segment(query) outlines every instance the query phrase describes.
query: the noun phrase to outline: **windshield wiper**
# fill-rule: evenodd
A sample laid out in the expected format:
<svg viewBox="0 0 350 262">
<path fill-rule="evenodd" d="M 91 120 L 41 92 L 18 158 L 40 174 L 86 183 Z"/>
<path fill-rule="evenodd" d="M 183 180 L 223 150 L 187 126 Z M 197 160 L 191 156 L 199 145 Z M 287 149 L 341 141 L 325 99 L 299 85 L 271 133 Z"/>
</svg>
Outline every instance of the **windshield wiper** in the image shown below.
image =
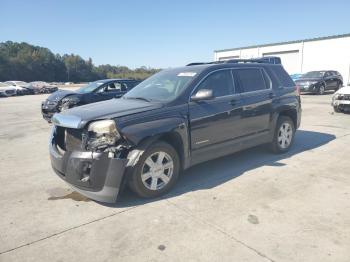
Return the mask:
<svg viewBox="0 0 350 262">
<path fill-rule="evenodd" d="M 142 100 L 147 102 L 151 102 L 151 100 L 149 99 L 147 99 L 143 97 L 125 97 L 123 98 L 131 99 Z"/>
</svg>

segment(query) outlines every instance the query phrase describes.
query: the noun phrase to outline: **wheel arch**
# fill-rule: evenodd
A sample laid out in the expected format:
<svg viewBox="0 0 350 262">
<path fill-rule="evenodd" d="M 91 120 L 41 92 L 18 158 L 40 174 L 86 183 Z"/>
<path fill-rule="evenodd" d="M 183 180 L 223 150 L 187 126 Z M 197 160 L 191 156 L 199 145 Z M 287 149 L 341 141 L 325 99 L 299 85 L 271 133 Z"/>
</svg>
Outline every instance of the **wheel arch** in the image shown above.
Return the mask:
<svg viewBox="0 0 350 262">
<path fill-rule="evenodd" d="M 288 108 L 290 109 L 285 109 L 279 112 L 278 118 L 280 116 L 286 116 L 292 119 L 295 129 L 296 129 L 298 125 L 298 121 L 297 110 L 293 108 Z"/>
<path fill-rule="evenodd" d="M 130 126 L 126 127 L 121 130 L 122 134 L 131 145 L 132 148 L 137 148 L 145 150 L 152 144 L 157 141 L 162 141 L 167 143 L 173 147 L 177 152 L 180 159 L 181 167 L 183 169 L 187 168 L 190 162 L 189 159 L 189 138 L 188 127 L 184 119 L 180 118 L 169 118 L 165 119 L 157 120 L 149 122 L 137 124 Z"/>
</svg>

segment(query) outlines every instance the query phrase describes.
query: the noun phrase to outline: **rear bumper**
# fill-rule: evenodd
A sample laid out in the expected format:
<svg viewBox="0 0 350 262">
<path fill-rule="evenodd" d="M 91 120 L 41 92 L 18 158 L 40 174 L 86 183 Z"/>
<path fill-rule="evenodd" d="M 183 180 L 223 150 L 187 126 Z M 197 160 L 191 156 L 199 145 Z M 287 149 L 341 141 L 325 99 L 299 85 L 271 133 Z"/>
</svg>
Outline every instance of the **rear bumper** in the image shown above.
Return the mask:
<svg viewBox="0 0 350 262">
<path fill-rule="evenodd" d="M 126 168 L 127 159 L 110 158 L 107 153 L 102 153 L 78 151 L 74 151 L 72 152 L 59 150 L 52 137 L 49 148 L 52 168 L 60 178 L 64 180 L 78 192 L 87 197 L 97 201 L 112 203 L 116 202 L 121 184 Z"/>
</svg>

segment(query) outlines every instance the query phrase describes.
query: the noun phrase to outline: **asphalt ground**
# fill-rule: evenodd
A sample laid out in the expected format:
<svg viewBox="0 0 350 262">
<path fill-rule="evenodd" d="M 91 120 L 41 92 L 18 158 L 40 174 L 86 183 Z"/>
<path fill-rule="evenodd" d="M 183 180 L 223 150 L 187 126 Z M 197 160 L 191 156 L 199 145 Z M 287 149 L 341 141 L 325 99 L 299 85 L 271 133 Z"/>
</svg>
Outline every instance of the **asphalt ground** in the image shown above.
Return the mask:
<svg viewBox="0 0 350 262">
<path fill-rule="evenodd" d="M 48 95 L 0 98 L 0 261 L 173 261 L 350 261 L 350 114 L 334 113 L 330 105 L 331 94 L 321 96 L 313 95 L 302 95 L 303 114 L 301 127 L 296 134 L 294 146 L 288 154 L 273 155 L 263 147 L 258 147 L 198 165 L 185 172 L 172 192 L 160 199 L 147 200 L 141 199 L 128 190 L 123 191 L 115 205 L 106 205 L 92 201 L 76 193 L 63 181 L 55 175 L 50 166 L 48 150 L 48 140 L 51 127 L 41 118 L 40 103 Z"/>
</svg>

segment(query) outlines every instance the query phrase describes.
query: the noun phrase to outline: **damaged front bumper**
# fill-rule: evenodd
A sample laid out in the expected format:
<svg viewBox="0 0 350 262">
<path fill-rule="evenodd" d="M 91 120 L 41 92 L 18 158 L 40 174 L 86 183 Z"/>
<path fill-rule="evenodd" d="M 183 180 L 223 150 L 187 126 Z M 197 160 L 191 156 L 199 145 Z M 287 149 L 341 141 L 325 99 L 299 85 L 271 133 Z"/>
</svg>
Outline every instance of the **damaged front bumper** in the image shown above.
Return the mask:
<svg viewBox="0 0 350 262">
<path fill-rule="evenodd" d="M 51 120 L 54 114 L 59 112 L 57 108 L 57 103 L 46 100 L 41 103 L 41 112 L 43 117 L 47 122 L 51 123 Z"/>
<path fill-rule="evenodd" d="M 58 176 L 60 177 L 73 187 L 76 191 L 87 197 L 97 201 L 111 203 L 116 202 L 117 198 L 128 163 L 129 159 L 115 157 L 115 155 L 107 152 L 97 153 L 99 152 L 73 151 L 65 151 L 60 148 L 55 141 L 55 135 L 53 132 L 49 148 L 52 167 Z"/>
</svg>

